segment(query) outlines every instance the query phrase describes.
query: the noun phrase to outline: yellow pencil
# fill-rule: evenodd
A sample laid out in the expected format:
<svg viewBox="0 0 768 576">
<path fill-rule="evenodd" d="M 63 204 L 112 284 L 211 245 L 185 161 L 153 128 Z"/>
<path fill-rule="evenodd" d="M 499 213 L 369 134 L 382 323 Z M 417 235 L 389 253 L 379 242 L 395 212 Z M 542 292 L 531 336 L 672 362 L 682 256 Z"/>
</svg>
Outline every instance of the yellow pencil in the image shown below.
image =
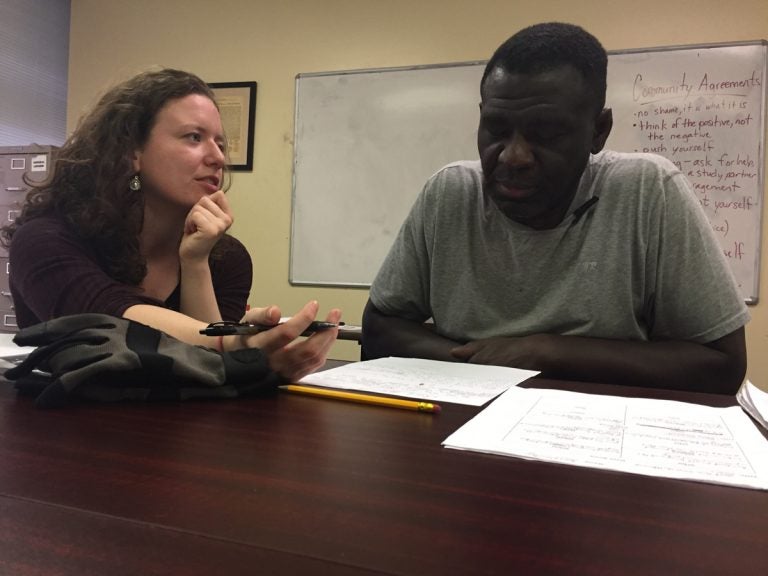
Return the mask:
<svg viewBox="0 0 768 576">
<path fill-rule="evenodd" d="M 408 400 L 388 397 L 341 391 L 310 386 L 296 385 L 283 385 L 279 388 L 289 392 L 361 403 L 391 407 L 433 413 L 440 413 L 441 407 L 437 404 L 428 402 Z"/>
</svg>

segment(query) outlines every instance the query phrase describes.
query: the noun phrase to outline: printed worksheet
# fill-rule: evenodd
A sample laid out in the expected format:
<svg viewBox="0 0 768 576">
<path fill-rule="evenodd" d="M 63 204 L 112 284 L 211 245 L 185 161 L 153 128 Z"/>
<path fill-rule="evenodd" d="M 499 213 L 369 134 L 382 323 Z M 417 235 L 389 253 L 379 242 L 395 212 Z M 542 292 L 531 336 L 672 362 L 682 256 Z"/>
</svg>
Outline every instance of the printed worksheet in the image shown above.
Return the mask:
<svg viewBox="0 0 768 576">
<path fill-rule="evenodd" d="M 340 367 L 315 373 L 303 378 L 299 383 L 334 388 L 372 392 L 421 400 L 440 401 L 479 406 L 487 402 L 508 388 L 536 375 L 536 371 L 494 366 L 475 365 L 420 359 L 391 357 L 348 364 Z"/>
<path fill-rule="evenodd" d="M 716 408 L 679 402 L 594 395 L 564 391 L 512 388 L 443 442 L 446 447 L 484 452 L 573 465 L 608 469 L 641 474 L 733 485 L 768 490 L 768 442 L 740 407 Z"/>
</svg>

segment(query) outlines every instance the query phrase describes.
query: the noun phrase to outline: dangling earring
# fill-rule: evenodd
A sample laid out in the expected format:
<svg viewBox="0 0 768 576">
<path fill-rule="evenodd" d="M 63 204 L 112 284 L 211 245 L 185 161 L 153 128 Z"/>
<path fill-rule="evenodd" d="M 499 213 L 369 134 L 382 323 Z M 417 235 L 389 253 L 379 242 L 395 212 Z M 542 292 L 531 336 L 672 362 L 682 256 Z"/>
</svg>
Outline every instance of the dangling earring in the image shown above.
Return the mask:
<svg viewBox="0 0 768 576">
<path fill-rule="evenodd" d="M 137 172 L 129 181 L 129 189 L 132 191 L 136 192 L 140 190 L 141 190 L 141 181 L 138 173 Z"/>
</svg>

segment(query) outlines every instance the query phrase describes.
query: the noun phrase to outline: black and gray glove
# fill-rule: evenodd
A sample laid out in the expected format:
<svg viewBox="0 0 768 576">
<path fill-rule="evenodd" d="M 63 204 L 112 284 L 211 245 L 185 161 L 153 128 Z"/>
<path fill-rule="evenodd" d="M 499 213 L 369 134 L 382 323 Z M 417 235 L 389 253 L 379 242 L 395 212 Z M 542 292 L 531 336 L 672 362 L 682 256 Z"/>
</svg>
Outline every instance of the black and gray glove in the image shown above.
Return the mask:
<svg viewBox="0 0 768 576">
<path fill-rule="evenodd" d="M 232 398 L 276 388 L 281 382 L 280 377 L 269 368 L 266 356 L 258 349 L 245 349 L 223 353 L 211 349 L 184 343 L 155 329 L 133 321 L 102 314 L 82 314 L 62 317 L 23 329 L 13 339 L 17 345 L 38 347 L 20 365 L 5 371 L 5 378 L 16 381 L 16 387 L 21 393 L 34 394 L 39 407 L 61 406 L 70 396 L 99 401 L 139 400 L 179 400 L 193 398 Z"/>
</svg>

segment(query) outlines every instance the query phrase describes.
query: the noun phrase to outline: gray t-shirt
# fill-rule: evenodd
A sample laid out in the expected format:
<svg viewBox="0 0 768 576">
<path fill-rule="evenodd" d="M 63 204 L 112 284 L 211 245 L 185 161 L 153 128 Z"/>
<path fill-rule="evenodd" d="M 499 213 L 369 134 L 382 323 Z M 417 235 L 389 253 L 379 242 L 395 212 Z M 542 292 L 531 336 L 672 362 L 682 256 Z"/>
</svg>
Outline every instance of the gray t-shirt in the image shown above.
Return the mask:
<svg viewBox="0 0 768 576">
<path fill-rule="evenodd" d="M 490 337 L 548 333 L 628 340 L 684 340 L 706 343 L 724 336 L 744 325 L 750 317 L 709 223 L 684 176 L 666 159 L 650 154 L 627 154 L 605 151 L 591 157 L 567 216 L 554 230 L 534 230 L 508 219 L 483 192 L 480 162 L 458 162 L 441 169 L 428 182 L 413 207 L 370 289 L 370 300 L 383 313 L 421 321 L 433 318 L 437 332 L 460 343 Z M 600 198 L 578 219 L 572 213 L 594 196 Z"/>
</svg>

